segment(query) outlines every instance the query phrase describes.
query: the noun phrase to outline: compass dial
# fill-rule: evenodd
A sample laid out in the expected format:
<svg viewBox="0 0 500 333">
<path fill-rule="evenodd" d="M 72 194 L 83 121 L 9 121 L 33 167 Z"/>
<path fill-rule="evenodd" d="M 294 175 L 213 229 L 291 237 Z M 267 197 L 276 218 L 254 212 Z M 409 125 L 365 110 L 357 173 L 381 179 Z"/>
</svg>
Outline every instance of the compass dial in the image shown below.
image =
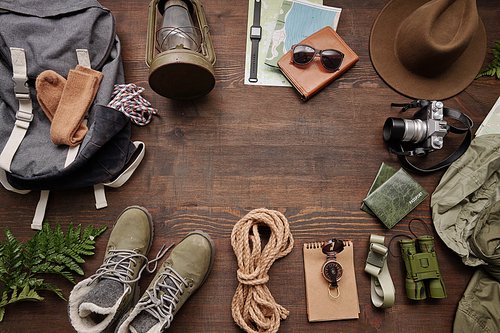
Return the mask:
<svg viewBox="0 0 500 333">
<path fill-rule="evenodd" d="M 340 263 L 336 261 L 327 261 L 323 266 L 322 273 L 324 277 L 328 282 L 338 281 L 342 278 L 343 269 Z"/>
</svg>

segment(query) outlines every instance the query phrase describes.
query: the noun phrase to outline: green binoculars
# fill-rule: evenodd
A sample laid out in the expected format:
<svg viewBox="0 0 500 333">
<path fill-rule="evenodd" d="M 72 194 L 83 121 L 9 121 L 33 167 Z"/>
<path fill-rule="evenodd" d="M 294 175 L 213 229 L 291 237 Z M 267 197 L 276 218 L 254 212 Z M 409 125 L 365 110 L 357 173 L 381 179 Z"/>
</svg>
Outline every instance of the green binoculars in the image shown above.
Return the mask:
<svg viewBox="0 0 500 333">
<path fill-rule="evenodd" d="M 406 270 L 406 290 L 408 299 L 419 300 L 426 299 L 428 295 L 433 298 L 444 298 L 447 296 L 443 280 L 440 272 L 436 254 L 434 247 L 434 237 L 430 236 L 422 236 L 417 239 L 404 239 L 399 241 Z M 416 245 L 418 239 L 418 253 Z"/>
</svg>

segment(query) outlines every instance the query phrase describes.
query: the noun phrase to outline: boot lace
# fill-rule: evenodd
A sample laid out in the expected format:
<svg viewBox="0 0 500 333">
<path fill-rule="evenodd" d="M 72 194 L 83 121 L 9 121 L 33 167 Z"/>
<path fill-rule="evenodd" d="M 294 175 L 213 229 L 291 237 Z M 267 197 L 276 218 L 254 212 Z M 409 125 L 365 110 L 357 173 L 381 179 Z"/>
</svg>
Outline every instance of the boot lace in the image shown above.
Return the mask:
<svg viewBox="0 0 500 333">
<path fill-rule="evenodd" d="M 170 245 L 166 250 L 164 244 L 155 257 L 150 262 L 147 257 L 134 250 L 125 250 L 115 249 L 109 250 L 109 255 L 105 258 L 104 262 L 96 272 L 95 274 L 90 277 L 91 280 L 88 285 L 89 285 L 101 279 L 111 279 L 125 284 L 127 293 L 131 291 L 131 287 L 130 284 L 137 282 L 141 277 L 142 272 L 146 269 L 149 273 L 153 273 L 157 268 L 157 263 L 168 251 L 174 244 Z M 137 265 L 139 259 L 144 259 L 145 263 L 140 269 L 135 279 L 133 279 L 134 271 L 131 267 Z M 151 270 L 150 265 L 154 263 L 154 266 Z"/>
<path fill-rule="evenodd" d="M 172 320 L 173 320 L 173 313 L 175 310 L 179 301 L 178 297 L 184 293 L 184 288 L 189 286 L 188 282 L 183 278 L 171 267 L 170 267 L 168 272 L 161 273 L 160 275 L 153 285 L 153 287 L 147 290 L 144 295 L 139 301 L 140 306 L 160 322 L 162 327 L 166 324 L 165 329 L 169 328 Z"/>
</svg>

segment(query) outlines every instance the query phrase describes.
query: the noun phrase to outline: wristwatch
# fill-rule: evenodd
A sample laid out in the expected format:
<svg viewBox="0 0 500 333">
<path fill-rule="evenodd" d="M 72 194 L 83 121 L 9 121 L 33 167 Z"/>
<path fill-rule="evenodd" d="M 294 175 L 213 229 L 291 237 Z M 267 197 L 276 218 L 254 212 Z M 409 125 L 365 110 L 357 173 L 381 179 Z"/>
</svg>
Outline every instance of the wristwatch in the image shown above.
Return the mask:
<svg viewBox="0 0 500 333">
<path fill-rule="evenodd" d="M 261 7 L 261 0 L 255 0 L 254 9 L 254 15 L 253 24 L 250 30 L 250 38 L 252 42 L 251 57 L 250 75 L 249 80 L 251 82 L 258 82 L 257 75 L 258 56 L 259 48 L 259 43 L 262 36 L 262 29 L 260 25 Z"/>
<path fill-rule="evenodd" d="M 343 274 L 343 268 L 341 264 L 336 260 L 336 254 L 340 253 L 344 249 L 344 245 L 343 241 L 334 238 L 324 243 L 322 247 L 322 252 L 328 256 L 322 268 L 322 274 L 325 280 L 329 282 L 328 293 L 333 298 L 338 298 L 340 295 L 340 290 L 338 286 L 338 282 L 341 278 Z M 338 293 L 334 296 L 331 292 L 334 288 Z"/>
</svg>

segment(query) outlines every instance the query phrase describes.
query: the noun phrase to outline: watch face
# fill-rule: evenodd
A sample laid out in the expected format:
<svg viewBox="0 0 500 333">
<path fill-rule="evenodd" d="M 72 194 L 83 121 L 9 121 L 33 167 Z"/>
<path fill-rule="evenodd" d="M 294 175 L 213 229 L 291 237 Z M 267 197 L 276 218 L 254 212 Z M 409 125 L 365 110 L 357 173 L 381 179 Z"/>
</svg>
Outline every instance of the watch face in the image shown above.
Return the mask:
<svg viewBox="0 0 500 333">
<path fill-rule="evenodd" d="M 323 266 L 322 273 L 324 277 L 328 282 L 338 281 L 342 278 L 343 269 L 340 263 L 336 261 L 327 261 Z"/>
<path fill-rule="evenodd" d="M 251 29 L 251 33 L 250 31 L 251 38 L 260 38 L 261 36 L 261 27 L 256 26 L 252 26 Z"/>
</svg>

